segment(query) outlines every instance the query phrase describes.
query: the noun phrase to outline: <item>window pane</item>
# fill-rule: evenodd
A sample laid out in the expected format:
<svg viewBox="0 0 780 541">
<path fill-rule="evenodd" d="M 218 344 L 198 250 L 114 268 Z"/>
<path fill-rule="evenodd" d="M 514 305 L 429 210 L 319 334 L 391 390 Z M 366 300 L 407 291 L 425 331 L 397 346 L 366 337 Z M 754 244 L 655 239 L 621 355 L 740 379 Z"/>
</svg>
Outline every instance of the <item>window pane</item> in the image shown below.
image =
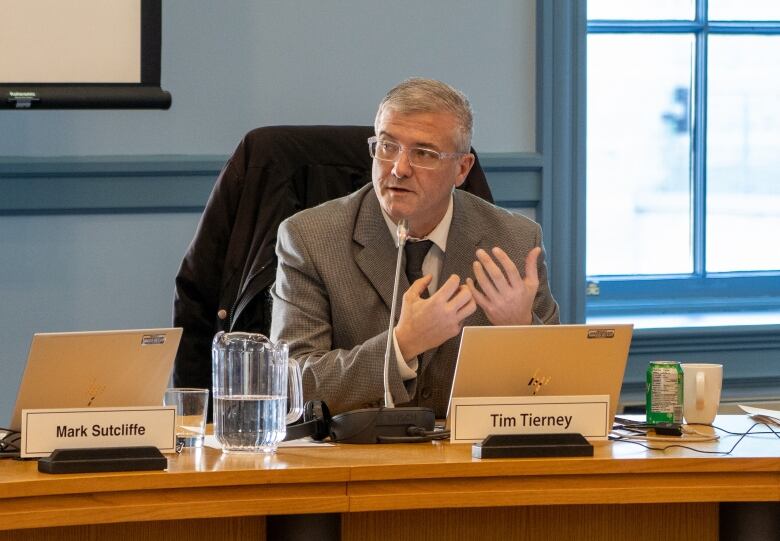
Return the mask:
<svg viewBox="0 0 780 541">
<path fill-rule="evenodd" d="M 693 64 L 694 38 L 690 35 L 652 35 L 592 34 L 588 36 L 587 185 L 587 274 L 592 275 L 692 273 L 690 164 L 691 124 L 691 84 Z"/>
<path fill-rule="evenodd" d="M 750 20 L 761 21 L 780 20 L 780 2 L 777 0 L 709 0 L 709 18 L 713 20 Z"/>
<path fill-rule="evenodd" d="M 662 20 L 666 19 L 679 20 L 693 20 L 695 16 L 695 0 L 588 0 L 587 5 L 587 13 L 588 19 L 595 20 Z"/>
<path fill-rule="evenodd" d="M 780 51 L 780 36 L 711 36 L 709 44 L 708 92 L 709 96 L 707 164 L 707 270 L 711 272 L 780 269 L 780 250 L 777 243 L 777 235 L 780 230 L 780 102 L 780 73 L 777 68 Z M 765 242 L 773 238 L 774 245 Z"/>
</svg>

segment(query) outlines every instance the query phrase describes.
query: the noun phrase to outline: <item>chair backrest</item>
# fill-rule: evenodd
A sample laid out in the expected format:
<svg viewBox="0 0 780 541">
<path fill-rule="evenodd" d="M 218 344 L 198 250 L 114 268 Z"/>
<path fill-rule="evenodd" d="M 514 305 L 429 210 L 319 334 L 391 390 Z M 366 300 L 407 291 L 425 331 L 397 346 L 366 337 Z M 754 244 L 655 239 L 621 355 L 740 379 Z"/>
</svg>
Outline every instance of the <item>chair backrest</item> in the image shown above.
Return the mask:
<svg viewBox="0 0 780 541">
<path fill-rule="evenodd" d="M 274 126 L 259 128 L 248 133 L 244 140 L 247 146 L 247 171 L 255 169 L 261 175 L 269 161 L 275 163 L 277 171 L 293 172 L 294 185 L 302 210 L 329 200 L 349 194 L 371 180 L 372 160 L 368 152 L 367 139 L 375 134 L 373 126 Z M 492 196 L 476 152 L 472 148 L 476 161 L 461 188 L 493 203 Z M 352 183 L 346 183 L 338 177 L 346 172 Z"/>
<path fill-rule="evenodd" d="M 375 133 L 372 126 L 272 126 L 251 130 L 243 139 L 221 172 L 203 213 L 194 238 L 185 256 L 176 279 L 176 294 L 174 302 L 174 325 L 183 327 L 184 331 L 174 370 L 174 383 L 178 386 L 211 387 L 210 343 L 213 335 L 220 330 L 242 330 L 268 334 L 270 327 L 270 300 L 268 290 L 274 279 L 276 263 L 275 253 L 276 231 L 283 220 L 298 211 L 353 192 L 371 180 L 371 163 L 366 140 Z M 492 196 L 478 158 L 461 188 L 492 202 Z"/>
</svg>

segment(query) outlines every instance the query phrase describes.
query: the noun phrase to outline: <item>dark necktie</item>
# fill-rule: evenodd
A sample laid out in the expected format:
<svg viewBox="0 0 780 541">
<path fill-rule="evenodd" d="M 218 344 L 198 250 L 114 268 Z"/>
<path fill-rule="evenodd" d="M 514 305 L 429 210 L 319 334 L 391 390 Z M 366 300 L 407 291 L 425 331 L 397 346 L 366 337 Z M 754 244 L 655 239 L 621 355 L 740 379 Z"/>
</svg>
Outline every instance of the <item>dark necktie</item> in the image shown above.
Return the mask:
<svg viewBox="0 0 780 541">
<path fill-rule="evenodd" d="M 422 240 L 415 242 L 407 242 L 404 246 L 406 258 L 406 274 L 410 284 L 423 276 L 422 267 L 423 261 L 432 244 L 432 240 Z M 424 298 L 428 297 L 427 289 L 420 295 Z"/>
</svg>

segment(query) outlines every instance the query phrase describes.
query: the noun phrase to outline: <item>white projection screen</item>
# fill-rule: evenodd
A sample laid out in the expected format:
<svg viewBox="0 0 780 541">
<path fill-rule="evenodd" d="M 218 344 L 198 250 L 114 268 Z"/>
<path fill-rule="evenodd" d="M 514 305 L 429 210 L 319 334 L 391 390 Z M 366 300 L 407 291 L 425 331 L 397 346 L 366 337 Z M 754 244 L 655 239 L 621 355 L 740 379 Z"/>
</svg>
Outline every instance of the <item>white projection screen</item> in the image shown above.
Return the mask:
<svg viewBox="0 0 780 541">
<path fill-rule="evenodd" d="M 0 0 L 0 107 L 21 109 L 50 108 L 169 108 L 171 100 L 170 94 L 160 89 L 161 0 Z"/>
</svg>

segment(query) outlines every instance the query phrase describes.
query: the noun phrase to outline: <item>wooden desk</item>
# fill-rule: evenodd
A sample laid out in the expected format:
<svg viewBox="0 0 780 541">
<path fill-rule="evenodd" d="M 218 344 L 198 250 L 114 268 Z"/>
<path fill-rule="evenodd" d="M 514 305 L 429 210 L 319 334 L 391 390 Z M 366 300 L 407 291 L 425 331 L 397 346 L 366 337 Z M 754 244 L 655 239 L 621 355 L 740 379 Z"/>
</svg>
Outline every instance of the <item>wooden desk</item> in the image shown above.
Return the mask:
<svg viewBox="0 0 780 541">
<path fill-rule="evenodd" d="M 630 532 L 632 539 L 717 539 L 718 502 L 780 502 L 780 438 L 766 434 L 746 437 L 731 456 L 703 455 L 679 448 L 657 453 L 624 441 L 598 444 L 593 458 L 489 460 L 471 459 L 470 446 L 445 443 L 285 448 L 273 456 L 223 454 L 213 449 L 190 449 L 170 458 L 167 472 L 50 475 L 38 473 L 36 462 L 0 461 L 0 528 L 4 539 L 139 539 L 253 539 L 264 538 L 265 514 L 342 513 L 342 532 L 344 539 L 618 539 Z M 737 432 L 751 426 L 749 419 L 739 416 L 718 417 L 716 424 Z M 738 437 L 725 435 L 719 442 L 691 444 L 698 450 L 729 450 Z"/>
</svg>

